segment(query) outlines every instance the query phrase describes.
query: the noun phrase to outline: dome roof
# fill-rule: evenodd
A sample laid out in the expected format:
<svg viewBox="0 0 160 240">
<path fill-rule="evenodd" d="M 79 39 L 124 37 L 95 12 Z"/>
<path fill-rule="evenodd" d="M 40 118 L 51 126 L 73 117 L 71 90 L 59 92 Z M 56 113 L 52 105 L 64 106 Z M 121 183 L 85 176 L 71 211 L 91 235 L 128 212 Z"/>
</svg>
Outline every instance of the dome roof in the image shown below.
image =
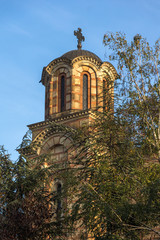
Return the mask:
<svg viewBox="0 0 160 240">
<path fill-rule="evenodd" d="M 71 60 L 72 60 L 77 57 L 82 56 L 90 57 L 94 59 L 99 62 L 103 62 L 102 61 L 98 56 L 91 52 L 86 50 L 73 50 L 71 51 L 70 51 L 62 55 L 61 58 L 63 58 L 63 57 L 68 59 Z"/>
</svg>

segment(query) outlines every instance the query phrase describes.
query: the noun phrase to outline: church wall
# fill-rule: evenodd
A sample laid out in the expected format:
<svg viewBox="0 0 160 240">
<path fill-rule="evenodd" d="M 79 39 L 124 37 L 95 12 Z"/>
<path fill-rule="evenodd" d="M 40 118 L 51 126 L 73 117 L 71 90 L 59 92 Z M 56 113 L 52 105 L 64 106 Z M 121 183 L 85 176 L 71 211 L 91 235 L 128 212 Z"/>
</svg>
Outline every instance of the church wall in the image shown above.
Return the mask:
<svg viewBox="0 0 160 240">
<path fill-rule="evenodd" d="M 77 62 L 79 63 L 74 64 L 74 70 L 72 70 L 72 109 L 79 110 L 83 110 L 83 76 L 85 73 L 88 77 L 88 109 L 96 107 L 96 94 L 97 96 L 96 87 L 96 73 L 94 68 L 93 70 L 93 66 L 88 60 L 88 62 L 81 60 L 83 61 Z"/>
</svg>

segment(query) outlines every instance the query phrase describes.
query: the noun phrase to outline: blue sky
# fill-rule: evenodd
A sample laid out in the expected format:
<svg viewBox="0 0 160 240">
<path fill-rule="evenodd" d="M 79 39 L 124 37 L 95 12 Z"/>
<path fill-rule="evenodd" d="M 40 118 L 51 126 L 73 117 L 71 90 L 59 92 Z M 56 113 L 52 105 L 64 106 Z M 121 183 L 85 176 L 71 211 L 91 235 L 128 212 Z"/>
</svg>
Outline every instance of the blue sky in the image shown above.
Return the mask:
<svg viewBox="0 0 160 240">
<path fill-rule="evenodd" d="M 142 34 L 152 45 L 160 36 L 160 0 L 61 0 L 0 0 L 0 27 L 1 31 L 0 38 L 0 107 L 1 111 L 0 124 L 0 145 L 4 145 L 8 152 L 12 154 L 11 157 L 15 161 L 18 155 L 15 150 L 20 143 L 23 136 L 27 130 L 27 125 L 44 120 L 44 87 L 38 82 L 41 78 L 42 68 L 54 59 L 60 56 L 66 52 L 77 48 L 77 42 L 73 32 L 79 27 L 81 27 L 86 40 L 83 44 L 83 48 L 95 53 L 103 60 L 109 60 L 105 58 L 106 50 L 102 43 L 104 34 L 108 31 L 114 32 L 119 31 L 125 32 L 129 40 L 137 33 Z"/>
</svg>

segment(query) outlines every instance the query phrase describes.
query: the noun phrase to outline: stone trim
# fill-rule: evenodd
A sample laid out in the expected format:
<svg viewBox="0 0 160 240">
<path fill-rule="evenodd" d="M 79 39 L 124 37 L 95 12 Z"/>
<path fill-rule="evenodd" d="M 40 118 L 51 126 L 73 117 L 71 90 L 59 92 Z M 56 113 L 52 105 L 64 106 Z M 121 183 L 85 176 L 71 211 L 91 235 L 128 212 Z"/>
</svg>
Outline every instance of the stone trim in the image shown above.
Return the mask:
<svg viewBox="0 0 160 240">
<path fill-rule="evenodd" d="M 113 65 L 109 62 L 103 62 L 101 65 L 99 70 L 101 70 L 102 68 L 102 70 L 106 68 L 110 70 L 114 76 L 114 79 L 118 79 L 119 77 L 119 75 L 118 75 L 116 70 Z"/>
<path fill-rule="evenodd" d="M 57 123 L 68 120 L 83 116 L 86 116 L 90 114 L 91 113 L 93 112 L 89 109 L 89 110 L 82 111 L 69 114 L 68 114 L 65 116 L 56 117 L 56 118 L 45 121 L 40 122 L 33 124 L 27 125 L 27 127 L 31 130 L 32 130 L 39 127 L 43 127 L 51 124 L 52 123 Z"/>
<path fill-rule="evenodd" d="M 72 64 L 73 64 L 79 61 L 86 60 L 87 60 L 93 63 L 98 67 L 103 63 L 101 62 L 100 62 L 91 57 L 85 56 L 80 56 L 78 57 L 77 57 L 72 60 Z"/>
</svg>

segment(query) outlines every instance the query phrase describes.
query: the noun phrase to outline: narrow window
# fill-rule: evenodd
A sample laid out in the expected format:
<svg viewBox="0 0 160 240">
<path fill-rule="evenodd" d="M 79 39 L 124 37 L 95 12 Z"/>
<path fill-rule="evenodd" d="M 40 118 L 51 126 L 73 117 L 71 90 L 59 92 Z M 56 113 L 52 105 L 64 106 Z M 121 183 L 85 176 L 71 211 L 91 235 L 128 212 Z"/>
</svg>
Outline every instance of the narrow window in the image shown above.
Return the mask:
<svg viewBox="0 0 160 240">
<path fill-rule="evenodd" d="M 65 109 L 65 78 L 63 75 L 61 78 L 61 111 L 64 111 Z"/>
<path fill-rule="evenodd" d="M 103 80 L 103 109 L 105 112 L 106 104 L 106 80 Z"/>
<path fill-rule="evenodd" d="M 61 183 L 58 183 L 57 186 L 57 207 L 56 211 L 57 215 L 57 218 L 60 218 L 61 216 L 62 204 L 61 200 L 62 196 L 61 197 L 62 193 L 62 187 Z"/>
<path fill-rule="evenodd" d="M 49 96 L 50 92 L 50 87 L 49 82 L 49 78 L 47 78 L 47 82 L 45 96 L 45 114 L 47 118 L 49 114 L 49 103 L 50 105 L 49 100 L 50 94 Z"/>
<path fill-rule="evenodd" d="M 88 109 L 88 77 L 85 73 L 83 76 L 83 108 L 84 110 Z"/>
</svg>

